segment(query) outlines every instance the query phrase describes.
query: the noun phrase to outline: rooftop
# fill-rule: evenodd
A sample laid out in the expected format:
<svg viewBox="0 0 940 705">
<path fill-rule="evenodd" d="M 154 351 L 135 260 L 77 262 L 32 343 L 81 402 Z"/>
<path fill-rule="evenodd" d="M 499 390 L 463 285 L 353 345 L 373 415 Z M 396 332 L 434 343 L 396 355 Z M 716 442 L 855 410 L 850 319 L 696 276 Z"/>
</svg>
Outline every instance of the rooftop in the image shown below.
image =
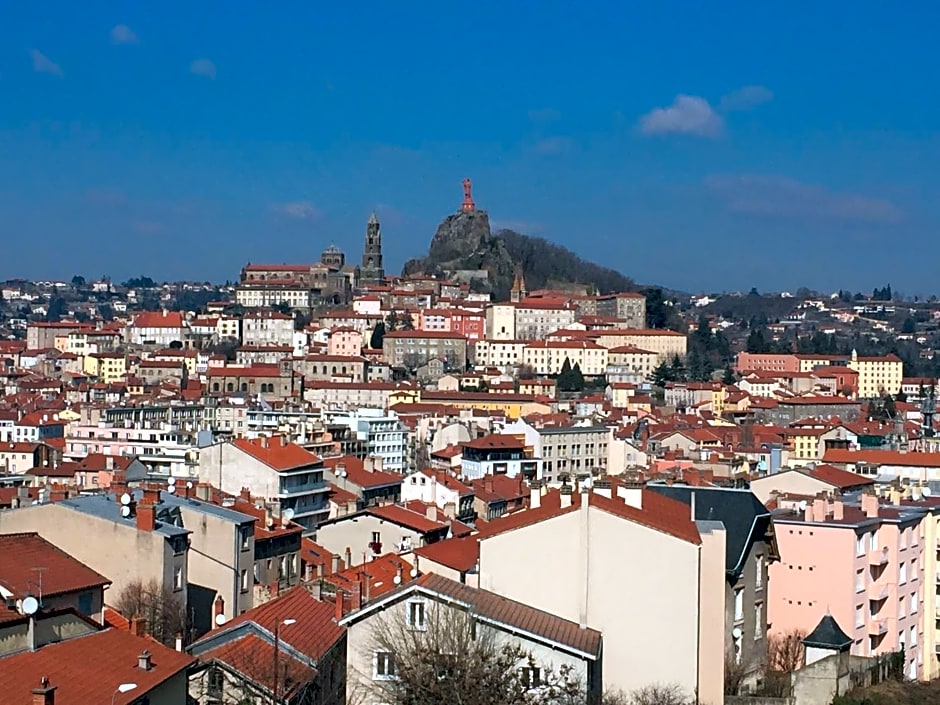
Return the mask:
<svg viewBox="0 0 940 705">
<path fill-rule="evenodd" d="M 85 590 L 110 584 L 110 580 L 45 540 L 36 532 L 10 534 L 0 534 L 0 587 L 10 591 L 16 599 L 29 595 L 38 596 L 51 596 Z M 38 568 L 42 566 L 41 585 Z"/>
</svg>

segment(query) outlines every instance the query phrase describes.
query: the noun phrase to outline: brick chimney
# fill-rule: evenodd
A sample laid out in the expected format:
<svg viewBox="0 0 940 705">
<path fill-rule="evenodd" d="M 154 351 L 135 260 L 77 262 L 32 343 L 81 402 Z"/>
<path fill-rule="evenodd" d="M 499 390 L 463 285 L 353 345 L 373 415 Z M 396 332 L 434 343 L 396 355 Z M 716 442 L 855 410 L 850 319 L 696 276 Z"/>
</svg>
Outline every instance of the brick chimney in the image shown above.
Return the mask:
<svg viewBox="0 0 940 705">
<path fill-rule="evenodd" d="M 245 500 L 250 501 L 252 497 L 251 496 L 251 491 L 249 487 L 242 487 L 240 491 L 240 497 Z"/>
<path fill-rule="evenodd" d="M 155 505 L 161 503 L 160 494 L 160 488 L 150 485 L 144 488 L 141 503 L 144 504 L 150 504 Z"/>
<path fill-rule="evenodd" d="M 352 586 L 351 605 L 351 611 L 357 611 L 361 608 L 362 602 L 362 585 L 360 581 L 355 581 Z"/>
<path fill-rule="evenodd" d="M 344 614 L 344 602 L 345 598 L 344 594 L 342 590 L 337 590 L 335 594 L 335 618 L 337 622 L 343 618 Z"/>
<path fill-rule="evenodd" d="M 279 595 L 279 580 L 275 580 L 270 583 L 269 590 L 271 599 L 277 598 Z"/>
<path fill-rule="evenodd" d="M 32 705 L 55 705 L 55 694 L 56 686 L 50 685 L 49 679 L 45 676 L 41 678 L 39 687 L 32 689 Z"/>
<path fill-rule="evenodd" d="M 486 492 L 493 493 L 493 479 L 492 475 L 486 475 L 484 478 L 484 488 Z"/>
<path fill-rule="evenodd" d="M 156 527 L 156 507 L 152 504 L 139 504 L 136 510 L 136 525 L 138 530 L 152 532 Z"/>
<path fill-rule="evenodd" d="M 331 557 L 331 574 L 339 573 L 340 569 L 340 563 L 341 557 L 337 554 L 333 554 Z"/>
<path fill-rule="evenodd" d="M 352 567 L 352 555 L 350 547 L 346 547 L 345 552 L 345 567 L 348 568 Z"/>
<path fill-rule="evenodd" d="M 219 627 L 219 617 L 224 617 L 225 602 L 223 597 L 221 595 L 217 595 L 213 604 L 213 615 L 212 628 L 214 629 Z"/>
<path fill-rule="evenodd" d="M 138 637 L 142 637 L 146 635 L 147 620 L 138 614 L 136 614 L 129 619 L 129 632 Z"/>
<path fill-rule="evenodd" d="M 145 649 L 138 657 L 138 669 L 145 671 L 150 671 L 152 668 L 152 664 L 151 653 Z"/>
</svg>

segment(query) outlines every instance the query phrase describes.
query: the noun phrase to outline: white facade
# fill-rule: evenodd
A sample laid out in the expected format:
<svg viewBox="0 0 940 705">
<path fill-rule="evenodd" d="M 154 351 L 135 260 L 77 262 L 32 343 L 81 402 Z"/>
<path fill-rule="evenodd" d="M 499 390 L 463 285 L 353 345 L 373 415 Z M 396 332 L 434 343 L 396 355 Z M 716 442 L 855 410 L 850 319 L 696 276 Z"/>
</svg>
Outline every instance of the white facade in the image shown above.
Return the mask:
<svg viewBox="0 0 940 705">
<path fill-rule="evenodd" d="M 246 315 L 242 322 L 242 343 L 246 346 L 256 346 L 277 345 L 294 346 L 294 321 L 293 317 L 281 314 L 270 314 L 261 313 Z"/>
<path fill-rule="evenodd" d="M 360 408 L 355 414 L 335 416 L 331 421 L 348 426 L 358 439 L 366 442 L 366 452 L 368 456 L 381 458 L 383 472 L 402 473 L 405 468 L 405 430 L 394 411 L 386 416 L 382 409 L 374 409 Z"/>
</svg>

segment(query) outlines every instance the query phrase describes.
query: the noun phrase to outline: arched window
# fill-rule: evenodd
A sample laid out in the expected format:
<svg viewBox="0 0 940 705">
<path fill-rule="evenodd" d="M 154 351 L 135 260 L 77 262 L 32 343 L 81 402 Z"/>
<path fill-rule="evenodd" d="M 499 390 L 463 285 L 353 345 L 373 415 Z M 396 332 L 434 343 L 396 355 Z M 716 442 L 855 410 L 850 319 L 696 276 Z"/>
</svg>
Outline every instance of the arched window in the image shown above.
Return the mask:
<svg viewBox="0 0 940 705">
<path fill-rule="evenodd" d="M 241 391 L 243 392 L 247 392 L 248 390 L 248 383 L 244 382 L 242 383 L 241 384 Z"/>
<path fill-rule="evenodd" d="M 215 392 L 219 392 L 220 390 L 220 384 L 217 382 L 216 381 L 213 385 L 213 391 Z"/>
<path fill-rule="evenodd" d="M 234 385 L 232 382 L 229 382 L 228 384 L 227 382 L 226 389 L 229 393 L 230 392 L 234 391 Z"/>
</svg>

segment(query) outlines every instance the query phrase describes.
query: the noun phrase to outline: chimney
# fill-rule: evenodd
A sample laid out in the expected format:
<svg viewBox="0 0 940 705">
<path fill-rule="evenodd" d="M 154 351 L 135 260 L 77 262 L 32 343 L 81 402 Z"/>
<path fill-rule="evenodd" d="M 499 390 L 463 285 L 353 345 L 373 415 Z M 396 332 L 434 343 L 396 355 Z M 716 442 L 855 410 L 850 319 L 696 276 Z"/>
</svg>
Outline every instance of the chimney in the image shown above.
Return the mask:
<svg viewBox="0 0 940 705">
<path fill-rule="evenodd" d="M 206 483 L 200 483 L 196 485 L 196 493 L 195 491 L 196 498 L 202 501 L 209 502 L 211 499 L 211 486 Z"/>
<path fill-rule="evenodd" d="M 32 689 L 32 705 L 55 705 L 55 694 L 56 686 L 51 686 L 48 677 L 42 677 L 40 683 L 39 687 Z"/>
<path fill-rule="evenodd" d="M 218 628 L 224 621 L 224 615 L 225 603 L 224 599 L 221 595 L 217 595 L 213 604 L 213 619 L 212 628 Z"/>
<path fill-rule="evenodd" d="M 138 669 L 145 671 L 150 671 L 152 668 L 151 653 L 146 650 L 139 655 L 138 660 Z"/>
<path fill-rule="evenodd" d="M 279 581 L 275 580 L 270 583 L 269 590 L 271 599 L 277 598 L 279 595 Z"/>
<path fill-rule="evenodd" d="M 351 611 L 357 611 L 361 608 L 362 600 L 362 587 L 360 581 L 353 582 L 352 590 Z"/>
<path fill-rule="evenodd" d="M 643 483 L 640 478 L 638 473 L 633 473 L 631 478 L 624 480 L 623 484 L 617 488 L 617 495 L 623 500 L 626 505 L 633 507 L 637 509 L 642 509 L 642 505 Z"/>
<path fill-rule="evenodd" d="M 861 497 L 861 507 L 868 518 L 876 518 L 879 514 L 879 502 L 878 498 L 875 494 L 868 492 L 864 492 Z"/>
<path fill-rule="evenodd" d="M 156 527 L 156 507 L 151 504 L 139 504 L 136 510 L 136 525 L 138 530 L 152 532 Z"/>
<path fill-rule="evenodd" d="M 592 483 L 592 491 L 604 497 L 611 498 L 612 492 L 612 486 L 610 480 L 597 480 Z"/>
<path fill-rule="evenodd" d="M 269 448 L 269 441 L 267 436 L 262 436 L 260 439 L 261 447 L 265 449 Z"/>
<path fill-rule="evenodd" d="M 338 589 L 335 593 L 335 599 L 334 603 L 335 609 L 335 619 L 338 623 L 343 617 L 344 611 L 344 595 L 343 591 Z"/>
<path fill-rule="evenodd" d="M 248 501 L 251 501 L 251 491 L 249 487 L 242 487 L 240 491 L 240 497 Z"/>
<path fill-rule="evenodd" d="M 541 482 L 537 480 L 533 480 L 530 484 L 530 498 L 529 509 L 537 509 L 540 507 L 541 495 Z"/>
<path fill-rule="evenodd" d="M 182 633 L 177 633 L 175 640 L 175 649 L 178 653 L 183 651 L 183 637 Z"/>
<path fill-rule="evenodd" d="M 564 484 L 560 489 L 560 508 L 566 508 L 571 507 L 572 503 L 572 496 L 573 490 L 570 485 Z"/>
<path fill-rule="evenodd" d="M 437 521 L 437 509 L 436 505 L 430 504 L 427 505 L 425 515 L 428 520 L 433 521 Z"/>
<path fill-rule="evenodd" d="M 812 504 L 813 516 L 813 522 L 823 522 L 826 520 L 827 512 L 827 501 L 824 493 L 820 492 L 814 499 Z"/>
<path fill-rule="evenodd" d="M 832 512 L 832 516 L 834 520 L 840 521 L 844 519 L 844 506 L 841 493 L 837 493 L 833 495 L 833 499 L 831 504 Z"/>
<path fill-rule="evenodd" d="M 447 502 L 449 503 L 445 503 L 443 510 L 445 517 L 452 520 L 456 518 L 456 503 L 452 502 Z"/>
<path fill-rule="evenodd" d="M 493 479 L 492 475 L 485 475 L 484 478 L 484 488 L 486 492 L 491 493 L 493 492 Z"/>
<path fill-rule="evenodd" d="M 314 565 L 311 563 L 306 563 L 304 570 L 304 581 L 308 582 L 312 581 L 314 573 Z M 323 579 L 324 568 L 322 563 L 318 563 L 316 566 L 316 575 L 318 579 Z"/>
<path fill-rule="evenodd" d="M 136 614 L 129 619 L 129 630 L 134 636 L 143 637 L 146 635 L 146 620 L 138 614 Z"/>
<path fill-rule="evenodd" d="M 694 489 L 690 494 L 690 521 L 695 522 L 696 520 L 696 497 Z"/>
<path fill-rule="evenodd" d="M 331 574 L 337 574 L 340 570 L 340 556 L 337 554 L 333 554 L 331 557 Z"/>
<path fill-rule="evenodd" d="M 143 494 L 141 502 L 143 504 L 149 504 L 156 505 L 161 502 L 159 489 L 152 486 L 148 486 L 143 489 Z"/>
<path fill-rule="evenodd" d="M 352 567 L 352 555 L 350 547 L 346 547 L 345 552 L 345 567 L 348 568 Z"/>
</svg>

